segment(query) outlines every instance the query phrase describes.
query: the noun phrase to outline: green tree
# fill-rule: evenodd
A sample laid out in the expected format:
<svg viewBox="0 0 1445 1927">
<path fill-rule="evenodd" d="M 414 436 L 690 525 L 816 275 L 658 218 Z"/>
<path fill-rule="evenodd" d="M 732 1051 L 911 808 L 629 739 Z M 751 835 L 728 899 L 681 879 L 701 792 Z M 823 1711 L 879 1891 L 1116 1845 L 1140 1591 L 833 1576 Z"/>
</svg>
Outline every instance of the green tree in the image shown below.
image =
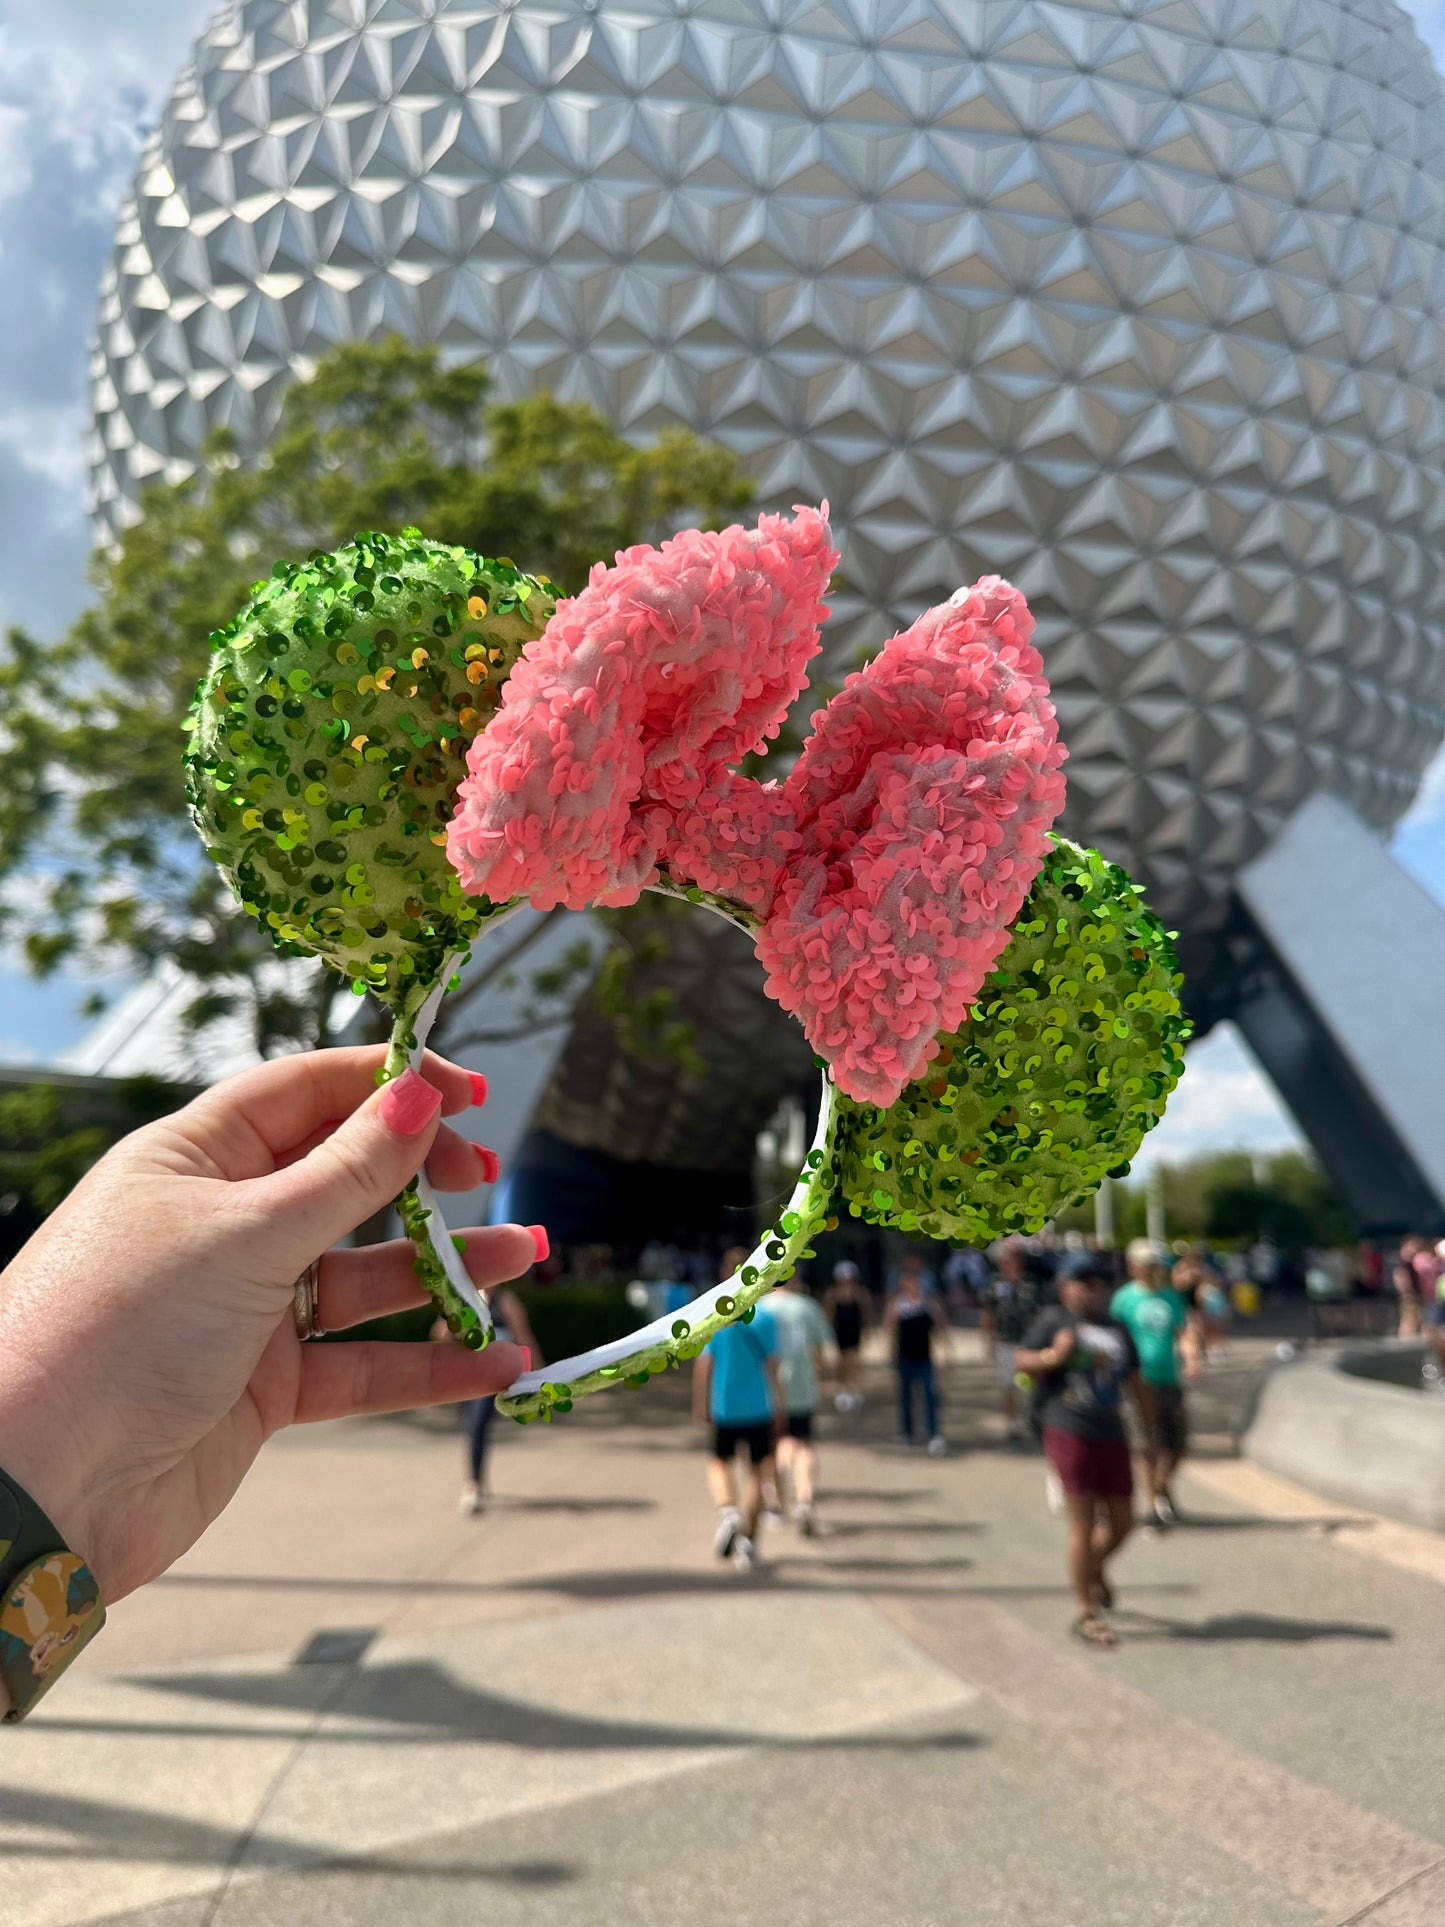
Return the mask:
<svg viewBox="0 0 1445 1927">
<path fill-rule="evenodd" d="M 273 947 L 240 912 L 196 847 L 183 804 L 179 729 L 217 629 L 275 559 L 335 546 L 359 529 L 422 526 L 429 535 L 516 560 L 575 591 L 594 561 L 692 522 L 716 526 L 748 503 L 752 487 L 731 455 L 678 428 L 641 447 L 620 436 L 589 406 L 542 394 L 516 403 L 494 403 L 481 365 L 444 366 L 436 351 L 394 338 L 337 348 L 287 394 L 276 434 L 260 455 L 244 456 L 225 432 L 212 436 L 194 477 L 147 491 L 140 520 L 94 564 L 95 601 L 65 637 L 51 645 L 14 632 L 0 660 L 0 886 L 5 886 L 5 915 L 33 970 L 45 974 L 68 962 L 152 969 L 169 959 L 198 985 L 186 1019 L 195 1029 L 242 1009 L 263 1052 L 324 1041 L 337 978 L 314 966 L 299 996 L 297 970 L 277 971 Z M 529 1023 L 561 1009 L 591 961 L 583 951 L 539 985 Z M 651 1012 L 641 1028 L 666 1034 L 664 1013 Z M 511 952 L 494 969 L 518 968 Z M 625 923 L 616 935 L 625 962 Z"/>
<path fill-rule="evenodd" d="M 1261 1161 L 1242 1151 L 1209 1152 L 1163 1169 L 1163 1189 L 1168 1236 L 1172 1239 L 1206 1240 L 1223 1245 L 1247 1245 L 1266 1234 L 1283 1248 L 1298 1251 L 1308 1246 L 1327 1248 L 1353 1242 L 1354 1230 L 1327 1175 L 1309 1152 L 1287 1151 Z M 1145 1233 L 1147 1218 L 1146 1188 L 1135 1179 L 1113 1185 L 1115 1237 L 1121 1243 Z M 1060 1229 L 1088 1231 L 1094 1227 L 1093 1199 L 1060 1217 Z"/>
<path fill-rule="evenodd" d="M 65 1115 L 60 1094 L 52 1085 L 36 1084 L 0 1094 L 0 1195 L 11 1209 L 22 1203 L 39 1218 L 51 1212 L 112 1141 L 114 1134 L 97 1123 L 77 1124 Z"/>
<path fill-rule="evenodd" d="M 1209 1190 L 1207 1231 L 1209 1236 L 1246 1243 L 1265 1235 L 1284 1248 L 1298 1251 L 1310 1246 L 1325 1248 L 1351 1243 L 1356 1233 L 1325 1172 L 1310 1155 L 1291 1151 L 1272 1157 L 1259 1176 L 1224 1176 Z"/>
</svg>

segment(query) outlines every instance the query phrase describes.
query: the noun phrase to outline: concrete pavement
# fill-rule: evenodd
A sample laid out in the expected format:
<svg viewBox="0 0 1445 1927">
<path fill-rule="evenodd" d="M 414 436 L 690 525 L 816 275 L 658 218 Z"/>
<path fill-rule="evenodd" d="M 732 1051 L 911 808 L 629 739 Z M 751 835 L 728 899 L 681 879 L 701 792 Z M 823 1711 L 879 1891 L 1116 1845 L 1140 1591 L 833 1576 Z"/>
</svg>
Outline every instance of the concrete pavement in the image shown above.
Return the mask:
<svg viewBox="0 0 1445 1927">
<path fill-rule="evenodd" d="M 989 1378 L 966 1339 L 946 1385 L 953 1454 L 938 1462 L 895 1446 L 882 1374 L 863 1420 L 826 1420 L 822 1538 L 770 1535 L 762 1571 L 744 1580 L 712 1562 L 700 1456 L 678 1380 L 591 1400 L 554 1428 L 498 1428 L 494 1508 L 479 1521 L 456 1512 L 460 1446 L 438 1414 L 319 1428 L 273 1442 L 233 1507 L 171 1575 L 115 1609 L 108 1630 L 29 1722 L 0 1741 L 0 1927 L 244 1927 L 470 1923 L 487 1911 L 525 1927 L 573 1911 L 598 1927 L 792 1927 L 964 1923 L 969 1927 L 1421 1927 L 1445 1920 L 1445 1670 L 1440 1666 L 1445 1544 L 1430 1534 L 1348 1513 L 1230 1458 L 1229 1426 L 1254 1363 L 1246 1345 L 1196 1399 L 1203 1455 L 1181 1493 L 1200 1523 L 1131 1545 L 1119 1565 L 1122 1647 L 1102 1656 L 1070 1641 L 1058 1522 L 1047 1514 L 1038 1459 L 1004 1450 Z"/>
</svg>

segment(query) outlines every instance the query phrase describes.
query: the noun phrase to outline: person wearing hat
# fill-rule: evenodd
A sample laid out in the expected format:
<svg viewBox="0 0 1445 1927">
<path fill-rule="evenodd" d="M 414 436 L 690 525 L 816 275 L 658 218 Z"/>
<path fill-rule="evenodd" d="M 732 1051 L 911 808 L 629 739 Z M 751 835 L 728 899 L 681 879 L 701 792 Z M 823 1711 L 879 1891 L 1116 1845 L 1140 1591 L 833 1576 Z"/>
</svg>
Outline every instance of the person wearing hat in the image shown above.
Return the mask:
<svg viewBox="0 0 1445 1927">
<path fill-rule="evenodd" d="M 1122 1406 L 1126 1386 L 1137 1396 L 1137 1356 L 1129 1331 L 1109 1313 L 1109 1293 L 1113 1280 L 1107 1258 L 1084 1250 L 1066 1255 L 1057 1279 L 1060 1302 L 1039 1311 L 1014 1359 L 1017 1369 L 1033 1378 L 1045 1453 L 1063 1490 L 1067 1520 L 1067 1568 L 1078 1611 L 1071 1630 L 1082 1640 L 1097 1647 L 1114 1647 L 1117 1638 L 1104 1616 L 1114 1603 L 1106 1568 L 1133 1528 L 1133 1475 Z"/>
<path fill-rule="evenodd" d="M 1172 1479 L 1187 1449 L 1187 1415 L 1181 1376 L 1197 1377 L 1201 1350 L 1198 1316 L 1184 1295 L 1172 1288 L 1165 1266 L 1166 1250 L 1146 1237 L 1132 1240 L 1125 1251 L 1130 1280 L 1115 1293 L 1109 1311 L 1128 1329 L 1139 1359 L 1145 1467 L 1149 1493 L 1149 1522 L 1163 1531 L 1178 1521 L 1172 1493 Z"/>
<path fill-rule="evenodd" d="M 857 1264 L 850 1260 L 841 1260 L 834 1266 L 831 1283 L 822 1301 L 822 1307 L 831 1324 L 837 1352 L 837 1383 L 835 1406 L 839 1412 L 861 1412 L 865 1401 L 861 1386 L 861 1344 L 863 1332 L 871 1321 L 872 1305 Z"/>
</svg>

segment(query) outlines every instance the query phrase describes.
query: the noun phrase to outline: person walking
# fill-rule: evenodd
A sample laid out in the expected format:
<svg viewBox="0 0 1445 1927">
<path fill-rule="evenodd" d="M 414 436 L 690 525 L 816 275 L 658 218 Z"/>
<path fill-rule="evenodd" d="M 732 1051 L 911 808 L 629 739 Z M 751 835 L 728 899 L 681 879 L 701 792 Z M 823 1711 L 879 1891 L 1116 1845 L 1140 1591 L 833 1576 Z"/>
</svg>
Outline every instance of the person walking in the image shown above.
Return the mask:
<svg viewBox="0 0 1445 1927">
<path fill-rule="evenodd" d="M 828 1321 L 817 1301 L 807 1292 L 798 1273 L 778 1285 L 766 1301 L 777 1332 L 779 1378 L 783 1408 L 782 1429 L 775 1452 L 781 1497 L 789 1503 L 793 1520 L 802 1535 L 811 1537 L 815 1529 L 816 1456 L 812 1433 L 819 1399 L 819 1383 L 822 1354 L 832 1337 Z"/>
<path fill-rule="evenodd" d="M 1184 1296 L 1169 1285 L 1162 1248 L 1147 1238 L 1132 1239 L 1125 1252 L 1130 1280 L 1113 1295 L 1109 1313 L 1127 1329 L 1137 1354 L 1141 1387 L 1140 1403 L 1150 1522 L 1163 1531 L 1178 1522 L 1171 1481 L 1188 1448 L 1187 1415 L 1181 1375 L 1191 1378 L 1198 1376 L 1201 1350 L 1198 1315 Z"/>
<path fill-rule="evenodd" d="M 1224 1356 L 1232 1311 L 1218 1271 L 1200 1253 L 1187 1251 L 1177 1259 L 1170 1275 L 1171 1287 L 1183 1297 L 1195 1316 L 1202 1364 Z"/>
<path fill-rule="evenodd" d="M 488 1396 L 464 1401 L 459 1410 L 465 1437 L 466 1476 L 460 1502 L 462 1512 L 480 1516 L 487 1502 L 487 1447 L 495 1409 L 495 1398 Z M 482 1292 L 492 1313 L 494 1338 L 516 1343 L 529 1349 L 535 1367 L 545 1362 L 524 1307 L 518 1295 L 503 1284 Z M 450 1342 L 450 1334 L 443 1318 L 436 1319 L 429 1334 L 434 1342 Z"/>
<path fill-rule="evenodd" d="M 1000 1239 L 990 1253 L 996 1276 L 980 1304 L 980 1330 L 999 1385 L 1009 1444 L 1017 1446 L 1025 1445 L 1027 1436 L 1021 1420 L 1014 1353 L 1049 1298 L 1049 1288 L 1031 1271 L 1028 1248 L 1020 1237 Z"/>
<path fill-rule="evenodd" d="M 1045 1452 L 1063 1491 L 1067 1523 L 1067 1569 L 1077 1611 L 1071 1630 L 1084 1642 L 1100 1648 L 1114 1647 L 1117 1638 L 1104 1616 L 1114 1603 L 1107 1567 L 1133 1529 L 1133 1477 L 1122 1409 L 1124 1388 L 1137 1392 L 1137 1355 L 1129 1332 L 1107 1309 L 1112 1278 L 1105 1258 L 1086 1250 L 1065 1256 L 1058 1279 L 1060 1303 L 1040 1310 L 1015 1356 L 1016 1367 L 1034 1379 Z"/>
<path fill-rule="evenodd" d="M 938 1300 L 926 1294 L 923 1267 L 919 1261 L 909 1256 L 901 1264 L 897 1286 L 885 1313 L 884 1328 L 889 1338 L 897 1373 L 902 1438 L 913 1445 L 915 1393 L 921 1395 L 927 1448 L 932 1456 L 942 1456 L 947 1448 L 941 1432 L 933 1364 L 933 1341 L 935 1333 L 948 1334 L 947 1318 Z"/>
<path fill-rule="evenodd" d="M 693 1406 L 695 1419 L 712 1424 L 712 1447 L 707 1472 L 709 1494 L 717 1512 L 713 1551 L 743 1572 L 756 1565 L 764 1481 L 773 1479 L 774 1422 L 783 1416 L 776 1326 L 768 1303 L 758 1305 L 751 1320 L 740 1319 L 719 1331 L 694 1363 Z M 748 1261 L 749 1252 L 740 1246 L 724 1255 L 720 1276 L 726 1280 Z M 738 1453 L 746 1452 L 747 1467 L 735 1492 Z"/>
<path fill-rule="evenodd" d="M 1418 1282 L 1413 1262 L 1420 1241 L 1412 1234 L 1403 1240 L 1391 1267 L 1392 1284 L 1399 1304 L 1397 1335 L 1400 1339 L 1417 1338 L 1421 1330 L 1422 1314 L 1418 1291 Z"/>
<path fill-rule="evenodd" d="M 861 1386 L 861 1346 L 863 1334 L 871 1321 L 872 1305 L 857 1264 L 850 1260 L 841 1260 L 834 1266 L 831 1283 L 823 1299 L 823 1311 L 831 1323 L 837 1355 L 835 1407 L 839 1412 L 857 1412 L 863 1409 L 865 1398 Z"/>
</svg>

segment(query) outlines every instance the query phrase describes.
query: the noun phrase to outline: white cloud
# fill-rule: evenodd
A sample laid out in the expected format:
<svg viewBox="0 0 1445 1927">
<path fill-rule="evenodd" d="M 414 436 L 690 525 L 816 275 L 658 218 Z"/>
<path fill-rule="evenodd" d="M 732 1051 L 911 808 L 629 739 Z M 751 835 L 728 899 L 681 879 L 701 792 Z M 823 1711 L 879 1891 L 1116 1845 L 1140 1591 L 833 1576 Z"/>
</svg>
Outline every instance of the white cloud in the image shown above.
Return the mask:
<svg viewBox="0 0 1445 1927">
<path fill-rule="evenodd" d="M 22 107 L 0 101 L 0 201 L 8 200 L 24 192 L 31 178 L 27 140 L 27 115 Z"/>
<path fill-rule="evenodd" d="M 9 446 L 21 468 L 49 483 L 54 489 L 72 495 L 83 493 L 86 472 L 84 441 L 86 420 L 83 405 L 78 403 L 50 408 L 28 408 L 21 406 L 0 410 L 0 443 Z"/>
<path fill-rule="evenodd" d="M 209 0 L 47 0 L 40 6 L 0 0 L 0 626 L 17 621 L 48 635 L 64 628 L 84 601 L 90 536 L 84 509 L 87 341 L 94 327 L 98 281 L 112 241 L 115 213 L 132 174 L 140 142 L 215 5 Z"/>
<path fill-rule="evenodd" d="M 1134 1167 L 1141 1170 L 1152 1163 L 1177 1163 L 1202 1153 L 1225 1149 L 1272 1151 L 1299 1147 L 1305 1140 L 1233 1025 L 1223 1024 L 1188 1050 L 1184 1075 L 1167 1108 L 1164 1120 L 1145 1142 Z"/>
</svg>

